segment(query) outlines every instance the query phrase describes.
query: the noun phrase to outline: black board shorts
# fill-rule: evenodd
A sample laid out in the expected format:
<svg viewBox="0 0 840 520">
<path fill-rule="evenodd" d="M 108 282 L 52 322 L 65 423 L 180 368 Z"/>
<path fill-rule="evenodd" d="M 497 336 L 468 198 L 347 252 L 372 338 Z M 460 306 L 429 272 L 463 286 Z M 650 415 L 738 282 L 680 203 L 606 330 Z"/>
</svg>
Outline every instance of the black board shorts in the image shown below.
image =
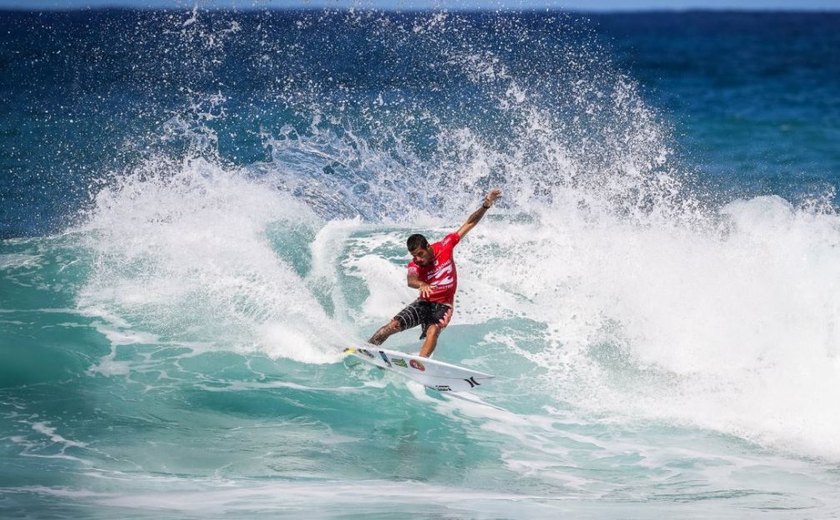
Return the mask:
<svg viewBox="0 0 840 520">
<path fill-rule="evenodd" d="M 426 331 L 429 325 L 437 324 L 444 328 L 453 309 L 450 305 L 418 299 L 407 306 L 397 314 L 394 318 L 400 325 L 400 330 L 406 330 L 420 325 L 422 328 L 421 340 L 426 336 Z"/>
</svg>

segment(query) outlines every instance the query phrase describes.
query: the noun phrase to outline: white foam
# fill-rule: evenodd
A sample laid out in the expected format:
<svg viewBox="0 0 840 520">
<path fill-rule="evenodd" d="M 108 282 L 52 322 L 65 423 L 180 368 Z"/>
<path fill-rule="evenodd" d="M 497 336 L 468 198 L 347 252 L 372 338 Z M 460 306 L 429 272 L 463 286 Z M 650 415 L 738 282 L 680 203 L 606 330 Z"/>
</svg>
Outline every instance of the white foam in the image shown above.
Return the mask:
<svg viewBox="0 0 840 520">
<path fill-rule="evenodd" d="M 240 382 L 231 382 L 223 386 L 215 385 L 206 385 L 200 384 L 195 386 L 205 391 L 212 392 L 243 391 L 249 391 L 254 390 L 284 388 L 309 392 L 348 393 L 354 393 L 359 391 L 359 387 L 315 387 L 282 381 L 256 382 Z"/>
<path fill-rule="evenodd" d="M 369 292 L 362 306 L 363 315 L 383 324 L 396 314 L 399 310 L 418 297 L 417 291 L 407 286 L 406 281 L 405 267 L 400 267 L 377 255 L 364 255 L 354 262 L 355 270 L 349 272 L 357 275 L 364 280 Z"/>
<path fill-rule="evenodd" d="M 518 313 L 546 325 L 543 351 L 518 351 L 549 371 L 548 379 L 560 398 L 591 409 L 686 423 L 735 435 L 776 448 L 840 460 L 840 411 L 830 403 L 840 395 L 840 338 L 836 324 L 840 303 L 840 220 L 837 216 L 798 210 L 776 196 L 735 202 L 723 208 L 718 217 L 728 225 L 688 227 L 668 220 L 651 219 L 641 225 L 618 220 L 605 213 L 583 221 L 580 215 L 543 210 L 538 224 L 491 224 L 486 227 L 489 244 L 512 253 L 489 258 L 467 255 L 470 278 L 503 280 L 503 287 L 524 297 L 508 302 Z"/>
<path fill-rule="evenodd" d="M 341 358 L 341 351 L 338 347 L 331 350 L 325 349 L 323 343 L 323 335 L 319 334 L 317 330 L 313 331 L 307 324 L 300 328 L 293 323 L 283 322 L 265 324 L 260 329 L 259 336 L 259 342 L 262 346 L 261 350 L 274 359 L 284 358 L 306 363 L 314 363 L 335 362 Z"/>
<path fill-rule="evenodd" d="M 153 162 L 122 180 L 121 184 L 98 193 L 96 207 L 84 229 L 95 258 L 93 274 L 79 295 L 79 306 L 86 314 L 105 317 L 110 323 L 119 323 L 119 331 L 105 330 L 112 344 L 119 345 L 154 337 L 161 341 L 172 341 L 210 343 L 226 349 L 262 351 L 274 357 L 284 357 L 307 362 L 330 362 L 341 343 L 340 325 L 334 324 L 308 289 L 302 276 L 272 248 L 265 232 L 278 222 L 296 226 L 314 226 L 318 221 L 304 205 L 239 171 L 229 171 L 199 158 L 174 167 Z M 292 243 L 281 247 L 294 248 Z"/>
<path fill-rule="evenodd" d="M 405 128 L 366 128 L 374 137 L 369 143 L 350 127 L 333 130 L 318 116 L 304 136 L 287 127 L 281 137 L 265 139 L 273 160 L 263 167 L 277 175 L 276 186 L 204 159 L 150 161 L 98 196 L 86 231 L 94 258 L 93 274 L 78 298 L 80 307 L 94 315 L 114 316 L 126 323 L 120 330 L 143 331 L 165 340 L 200 341 L 240 352 L 256 351 L 306 362 L 334 362 L 337 348 L 365 327 L 388 318 L 415 295 L 405 287 L 404 266 L 373 251 L 377 244 L 402 250 L 404 222 L 431 230 L 455 230 L 478 205 L 485 190 L 499 184 L 505 197 L 456 250 L 460 290 L 453 326 L 520 317 L 538 324 L 520 349 L 516 330 L 490 336 L 546 370 L 545 385 L 557 399 L 585 409 L 696 425 L 774 446 L 840 459 L 840 412 L 836 406 L 840 365 L 840 265 L 837 215 L 796 209 L 777 197 L 735 202 L 719 210 L 706 208 L 684 188 L 684 177 L 672 163 L 667 130 L 643 101 L 632 80 L 600 67 L 596 48 L 568 58 L 571 71 L 545 80 L 540 89 L 558 100 L 543 106 L 495 55 L 470 49 L 452 49 L 447 63 L 499 102 L 499 122 L 511 124 L 503 141 L 460 123 L 447 127 L 430 122 L 436 147 L 425 162 L 411 153 L 411 142 L 376 151 L 370 143 L 389 142 Z M 317 236 L 313 244 L 292 243 L 279 246 L 310 250 L 313 268 L 307 275 L 273 249 L 266 230 L 279 222 L 285 230 L 301 226 Z M 370 293 L 356 311 L 342 292 L 339 273 L 361 279 Z M 174 122 L 169 126 L 194 137 L 203 152 L 216 141 L 212 131 Z M 317 287 L 325 287 L 337 310 L 333 317 L 321 306 Z M 340 273 L 332 258 L 350 245 Z M 378 237 L 352 218 L 385 228 Z M 313 212 L 325 218 L 348 219 L 326 225 Z M 435 24 L 417 29 L 434 36 Z"/>
<path fill-rule="evenodd" d="M 37 268 L 42 264 L 43 260 L 41 255 L 37 255 L 20 253 L 10 253 L 0 255 L 0 269 L 5 270 L 26 269 Z"/>
<path fill-rule="evenodd" d="M 373 503 L 405 506 L 410 503 L 444 505 L 448 508 L 471 510 L 499 511 L 507 501 L 517 509 L 541 510 L 539 504 L 529 505 L 521 501 L 547 499 L 543 497 L 436 486 L 417 482 L 404 483 L 384 481 L 373 481 L 348 483 L 331 481 L 320 483 L 273 483 L 256 485 L 216 487 L 211 495 L 201 490 L 189 490 L 154 493 L 135 493 L 116 496 L 94 498 L 95 502 L 103 506 L 196 513 L 207 512 L 286 511 L 312 510 L 313 504 L 328 505 L 332 508 L 340 509 L 364 506 L 366 510 Z"/>
<path fill-rule="evenodd" d="M 144 344 L 153 344 L 160 341 L 158 336 L 153 334 L 127 330 L 118 330 L 105 326 L 96 326 L 97 330 L 101 333 L 106 336 L 110 344 L 116 346 L 121 345 Z"/>
<path fill-rule="evenodd" d="M 69 440 L 56 433 L 56 428 L 48 425 L 46 422 L 36 422 L 31 425 L 32 429 L 46 436 L 54 443 L 58 443 L 64 445 L 64 447 L 85 447 L 86 444 L 75 441 Z"/>
<path fill-rule="evenodd" d="M 115 352 L 112 353 L 99 359 L 95 365 L 91 366 L 88 372 L 91 374 L 100 374 L 106 376 L 124 376 L 131 373 L 132 366 L 130 362 L 126 361 L 116 361 L 114 358 Z"/>
</svg>

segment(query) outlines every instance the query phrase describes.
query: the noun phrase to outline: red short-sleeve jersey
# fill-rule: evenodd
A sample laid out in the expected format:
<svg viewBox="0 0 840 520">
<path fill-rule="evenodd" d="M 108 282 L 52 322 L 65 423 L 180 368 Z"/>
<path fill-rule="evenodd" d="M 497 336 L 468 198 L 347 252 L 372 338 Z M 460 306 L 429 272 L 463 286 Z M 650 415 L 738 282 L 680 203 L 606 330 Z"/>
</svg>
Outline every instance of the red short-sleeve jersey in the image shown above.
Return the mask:
<svg viewBox="0 0 840 520">
<path fill-rule="evenodd" d="M 451 233 L 438 242 L 431 244 L 434 256 L 434 260 L 431 265 L 423 267 L 418 265 L 412 260 L 408 265 L 408 274 L 416 274 L 421 281 L 432 286 L 433 291 L 428 298 L 420 298 L 431 302 L 453 304 L 457 286 L 457 272 L 453 257 L 453 250 L 460 240 L 460 236 L 456 233 Z"/>
</svg>

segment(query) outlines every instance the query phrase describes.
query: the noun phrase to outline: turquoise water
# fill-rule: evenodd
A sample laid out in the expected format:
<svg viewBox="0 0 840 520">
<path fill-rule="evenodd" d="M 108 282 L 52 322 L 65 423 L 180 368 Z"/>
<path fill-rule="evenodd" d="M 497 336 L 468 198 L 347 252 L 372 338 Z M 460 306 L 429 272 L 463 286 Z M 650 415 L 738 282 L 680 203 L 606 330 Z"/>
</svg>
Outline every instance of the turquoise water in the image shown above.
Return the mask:
<svg viewBox="0 0 840 520">
<path fill-rule="evenodd" d="M 207 13 L 165 12 L 0 13 L 4 40 L 2 94 L 3 233 L 0 251 L 0 508 L 3 517 L 68 518 L 745 518 L 830 518 L 840 516 L 840 414 L 837 409 L 840 220 L 836 211 L 837 134 L 836 16 L 712 14 L 576 17 L 558 14 Z M 435 357 L 497 375 L 467 401 L 424 389 L 392 375 L 344 362 L 340 350 L 362 340 L 415 296 L 404 284 L 406 235 L 419 231 L 437 238 L 458 227 L 492 185 L 504 189 L 504 198 L 455 251 L 460 275 L 456 313 Z M 389 339 L 388 348 L 417 351 L 417 334 L 407 333 Z"/>
</svg>

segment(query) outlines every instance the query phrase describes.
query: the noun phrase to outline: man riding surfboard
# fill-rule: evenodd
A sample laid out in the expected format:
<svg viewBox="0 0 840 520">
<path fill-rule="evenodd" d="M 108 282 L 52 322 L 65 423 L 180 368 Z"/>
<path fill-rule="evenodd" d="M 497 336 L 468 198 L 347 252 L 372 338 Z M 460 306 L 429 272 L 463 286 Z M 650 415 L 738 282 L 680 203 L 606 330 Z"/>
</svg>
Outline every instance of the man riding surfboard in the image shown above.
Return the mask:
<svg viewBox="0 0 840 520">
<path fill-rule="evenodd" d="M 396 315 L 386 324 L 377 330 L 368 341 L 374 345 L 380 345 L 393 334 L 420 325 L 422 329 L 421 339 L 425 340 L 418 355 L 429 358 L 435 350 L 439 334 L 450 322 L 454 308 L 454 299 L 457 288 L 457 272 L 453 257 L 453 249 L 467 233 L 473 229 L 501 194 L 501 190 L 493 189 L 485 197 L 480 207 L 470 215 L 458 230 L 445 236 L 441 241 L 430 244 L 422 234 L 413 234 L 407 238 L 407 248 L 412 257 L 412 261 L 408 264 L 407 281 L 408 286 L 418 290 L 420 296 Z"/>
</svg>

